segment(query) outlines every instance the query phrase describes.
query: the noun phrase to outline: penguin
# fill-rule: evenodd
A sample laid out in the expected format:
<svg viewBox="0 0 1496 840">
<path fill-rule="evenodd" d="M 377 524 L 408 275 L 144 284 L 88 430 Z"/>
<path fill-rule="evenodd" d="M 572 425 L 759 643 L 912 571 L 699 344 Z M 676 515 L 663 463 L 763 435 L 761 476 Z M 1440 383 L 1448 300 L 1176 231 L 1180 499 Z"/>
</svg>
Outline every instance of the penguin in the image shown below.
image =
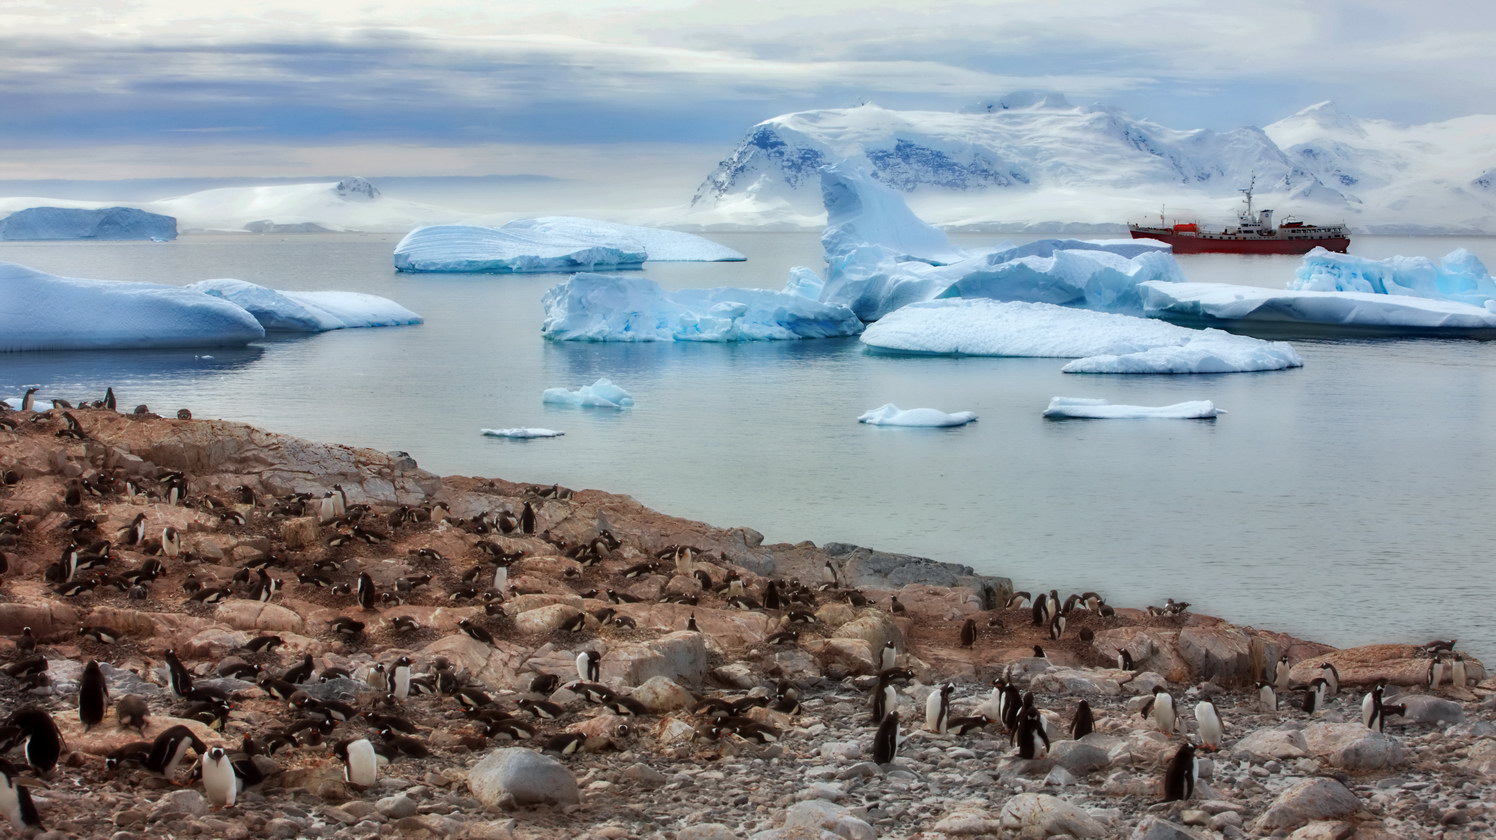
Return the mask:
<svg viewBox="0 0 1496 840">
<path fill-rule="evenodd" d="M 33 411 L 35 403 L 34 395 L 40 388 L 33 387 L 26 390 L 22 400 L 21 411 L 26 412 Z"/>
<path fill-rule="evenodd" d="M 588 737 L 583 733 L 568 731 L 553 736 L 546 741 L 541 752 L 561 756 L 571 755 L 580 750 Z"/>
<path fill-rule="evenodd" d="M 840 587 L 838 570 L 830 559 L 825 561 L 822 572 L 822 579 L 824 584 L 830 587 L 836 588 Z"/>
<path fill-rule="evenodd" d="M 954 684 L 947 683 L 940 686 L 929 694 L 926 701 L 926 728 L 933 732 L 943 734 L 947 731 L 950 708 L 950 700 L 955 688 Z"/>
<path fill-rule="evenodd" d="M 503 564 L 498 564 L 495 569 L 491 585 L 492 590 L 500 592 L 507 591 L 509 584 L 509 569 L 507 565 Z"/>
<path fill-rule="evenodd" d="M 366 611 L 374 610 L 377 596 L 373 580 L 366 572 L 361 572 L 357 578 L 356 591 L 357 602 L 362 609 Z"/>
<path fill-rule="evenodd" d="M 1453 653 L 1453 660 L 1450 664 L 1450 675 L 1451 685 L 1456 688 L 1463 689 L 1466 687 L 1468 678 L 1466 665 L 1461 653 Z"/>
<path fill-rule="evenodd" d="M 1050 640 L 1059 640 L 1063 633 L 1067 620 L 1065 615 L 1056 613 L 1050 621 L 1048 630 Z"/>
<path fill-rule="evenodd" d="M 106 388 L 106 394 L 103 400 L 103 408 L 112 411 L 117 411 L 117 401 L 111 386 Z"/>
<path fill-rule="evenodd" d="M 1031 621 L 1032 625 L 1038 627 L 1046 625 L 1049 619 L 1048 606 L 1048 601 L 1046 596 L 1041 595 L 1035 599 L 1031 608 Z"/>
<path fill-rule="evenodd" d="M 292 684 L 300 684 L 309 680 L 315 670 L 313 658 L 310 654 L 305 654 L 301 663 L 290 668 L 282 675 L 282 679 Z"/>
<path fill-rule="evenodd" d="M 1005 607 L 1009 609 L 1021 609 L 1029 606 L 1030 593 L 1026 591 L 1017 591 L 1012 594 L 1005 604 Z"/>
<path fill-rule="evenodd" d="M 1047 657 L 1045 651 L 1040 645 L 1033 645 L 1033 658 L 1046 659 Z"/>
<path fill-rule="evenodd" d="M 1320 667 L 1321 677 L 1325 679 L 1327 694 L 1330 698 L 1337 695 L 1340 681 L 1338 671 L 1333 664 L 1327 662 L 1323 662 Z"/>
<path fill-rule="evenodd" d="M 533 535 L 536 530 L 536 513 L 531 503 L 527 500 L 519 517 L 519 528 L 522 534 Z"/>
<path fill-rule="evenodd" d="M 1013 733 L 1012 739 L 1017 748 L 1019 757 L 1028 761 L 1037 757 L 1039 744 L 1042 741 L 1046 754 L 1050 747 L 1050 740 L 1044 726 L 1042 717 L 1037 709 L 1027 702 L 1019 715 L 1017 726 Z"/>
<path fill-rule="evenodd" d="M 17 779 L 22 775 L 21 769 L 7 761 L 0 760 L 0 809 L 17 832 L 23 832 L 30 828 L 43 829 L 39 814 L 28 788 L 18 783 Z"/>
<path fill-rule="evenodd" d="M 403 700 L 410 697 L 412 672 L 412 664 L 409 656 L 401 656 L 389 670 L 391 691 L 397 699 Z"/>
<path fill-rule="evenodd" d="M 873 756 L 875 764 L 884 765 L 891 763 L 896 756 L 899 745 L 899 723 L 900 719 L 898 711 L 890 711 L 881 720 L 874 739 Z"/>
<path fill-rule="evenodd" d="M 472 638 L 489 645 L 493 645 L 494 641 L 493 637 L 487 630 L 468 619 L 464 619 L 458 622 L 459 629 Z"/>
<path fill-rule="evenodd" d="M 1381 710 L 1385 688 L 1384 684 L 1379 682 L 1364 696 L 1361 707 L 1363 725 L 1371 729 L 1383 730 Z"/>
<path fill-rule="evenodd" d="M 551 702 L 526 699 L 520 699 L 516 704 L 519 708 L 533 714 L 536 718 L 550 720 L 558 719 L 566 714 L 565 709 L 559 705 Z"/>
<path fill-rule="evenodd" d="M 1319 711 L 1323 710 L 1326 700 L 1326 681 L 1322 678 L 1315 678 L 1305 689 L 1303 701 L 1303 708 L 1306 713 L 1312 715 Z"/>
<path fill-rule="evenodd" d="M 677 573 L 682 576 L 689 577 L 693 576 L 694 568 L 694 553 L 692 549 L 688 547 L 679 547 L 675 550 L 673 558 Z"/>
<path fill-rule="evenodd" d="M 1291 669 L 1288 656 L 1285 654 L 1280 657 L 1275 675 L 1274 688 L 1277 694 L 1281 695 L 1289 693 L 1290 688 L 1290 673 Z"/>
<path fill-rule="evenodd" d="M 1194 746 L 1187 741 L 1177 751 L 1166 769 L 1164 783 L 1164 802 L 1184 801 L 1193 795 L 1195 784 L 1198 779 L 1198 767 Z"/>
<path fill-rule="evenodd" d="M 192 675 L 179 659 L 173 649 L 167 649 L 163 655 L 168 667 L 168 677 L 169 685 L 173 693 L 180 697 L 185 697 L 193 690 L 193 682 Z"/>
<path fill-rule="evenodd" d="M 102 721 L 109 705 L 109 696 L 107 684 L 97 661 L 90 660 L 83 670 L 79 686 L 79 716 L 86 733 Z"/>
<path fill-rule="evenodd" d="M 334 745 L 333 754 L 344 763 L 345 781 L 350 785 L 361 788 L 371 787 L 377 781 L 378 771 L 378 757 L 372 743 L 366 738 L 343 740 Z"/>
<path fill-rule="evenodd" d="M 1013 684 L 1007 683 L 1002 687 L 999 702 L 999 716 L 1005 729 L 1010 733 L 1016 730 L 1018 718 L 1022 703 L 1021 695 Z"/>
<path fill-rule="evenodd" d="M 36 645 L 36 639 L 32 629 L 30 626 L 23 627 L 21 635 L 15 640 L 14 645 L 15 652 L 19 655 L 26 656 L 34 652 Z"/>
<path fill-rule="evenodd" d="M 145 526 L 146 514 L 140 512 L 125 529 L 122 529 L 122 540 L 125 545 L 133 546 L 137 546 L 145 540 Z"/>
<path fill-rule="evenodd" d="M 1207 698 L 1197 703 L 1194 710 L 1201 742 L 1200 747 L 1214 751 L 1219 749 L 1223 733 L 1223 725 L 1217 708 L 1211 699 Z"/>
<path fill-rule="evenodd" d="M 1052 588 L 1046 598 L 1046 621 L 1059 614 L 1060 600 L 1056 590 Z"/>
<path fill-rule="evenodd" d="M 1132 656 L 1128 650 L 1124 648 L 1118 650 L 1117 663 L 1118 670 L 1135 670 L 1135 664 Z"/>
<path fill-rule="evenodd" d="M 600 682 L 600 664 L 601 654 L 595 650 L 587 650 L 578 654 L 576 661 L 577 672 L 581 680 L 585 682 Z"/>
<path fill-rule="evenodd" d="M 897 711 L 897 689 L 892 683 L 892 670 L 880 674 L 878 682 L 874 688 L 872 698 L 872 720 L 881 723 L 889 712 Z"/>
<path fill-rule="evenodd" d="M 686 627 L 687 631 L 697 632 L 701 632 L 694 613 L 689 615 Z"/>
<path fill-rule="evenodd" d="M 1083 699 L 1078 703 L 1071 725 L 1071 737 L 1078 741 L 1094 731 L 1094 715 L 1088 702 Z"/>
<path fill-rule="evenodd" d="M 123 697 L 115 704 L 115 708 L 118 722 L 121 728 L 131 728 L 142 734 L 147 722 L 148 707 L 144 698 L 138 695 L 130 694 Z"/>
<path fill-rule="evenodd" d="M 892 640 L 886 642 L 881 652 L 880 659 L 880 670 L 887 670 L 896 666 L 897 656 L 897 650 Z"/>
<path fill-rule="evenodd" d="M 1173 734 L 1177 721 L 1177 714 L 1173 697 L 1160 686 L 1156 686 L 1153 690 L 1153 695 L 1142 708 L 1142 717 L 1151 719 L 1160 730 L 1167 734 Z"/>
<path fill-rule="evenodd" d="M 1268 682 L 1257 682 L 1258 694 L 1258 710 L 1264 712 L 1272 713 L 1277 711 L 1278 707 L 1277 694 L 1272 684 Z"/>
<path fill-rule="evenodd" d="M 158 734 L 152 744 L 150 754 L 146 762 L 146 768 L 170 779 L 174 776 L 180 763 L 184 760 L 189 749 L 195 751 L 200 755 L 206 751 L 206 745 L 192 733 L 190 729 L 183 725 L 175 725 Z"/>
<path fill-rule="evenodd" d="M 55 723 L 47 712 L 35 706 L 27 706 L 13 712 L 8 719 L 8 724 L 15 727 L 20 731 L 26 763 L 43 774 L 49 774 L 59 761 L 63 748 L 63 741 Z"/>
<path fill-rule="evenodd" d="M 960 633 L 960 647 L 969 649 L 973 647 L 977 636 L 977 629 L 975 619 L 967 618 L 963 624 Z"/>
<path fill-rule="evenodd" d="M 963 735 L 986 726 L 993 721 L 985 715 L 979 715 L 954 718 L 949 721 L 947 729 L 948 733 L 956 735 Z"/>
<path fill-rule="evenodd" d="M 206 798 L 217 808 L 233 807 L 237 799 L 239 780 L 229 755 L 220 747 L 214 746 L 204 755 L 201 764 L 201 774 Z"/>
<path fill-rule="evenodd" d="M 1442 651 L 1434 655 L 1427 669 L 1426 676 L 1426 685 L 1431 689 L 1436 690 L 1439 686 L 1443 679 L 1444 673 L 1444 664 L 1442 656 Z"/>
</svg>

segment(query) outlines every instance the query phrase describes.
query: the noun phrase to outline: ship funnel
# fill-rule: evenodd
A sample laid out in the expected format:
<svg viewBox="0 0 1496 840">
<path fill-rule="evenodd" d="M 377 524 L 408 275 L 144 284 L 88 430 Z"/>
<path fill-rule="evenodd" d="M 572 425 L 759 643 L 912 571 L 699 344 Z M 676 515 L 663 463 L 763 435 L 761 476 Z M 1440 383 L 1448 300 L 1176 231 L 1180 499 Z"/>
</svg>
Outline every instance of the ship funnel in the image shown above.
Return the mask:
<svg viewBox="0 0 1496 840">
<path fill-rule="evenodd" d="M 1261 211 L 1260 212 L 1260 223 L 1261 227 L 1266 229 L 1272 227 L 1272 216 L 1274 211 L 1270 209 L 1266 209 Z"/>
</svg>

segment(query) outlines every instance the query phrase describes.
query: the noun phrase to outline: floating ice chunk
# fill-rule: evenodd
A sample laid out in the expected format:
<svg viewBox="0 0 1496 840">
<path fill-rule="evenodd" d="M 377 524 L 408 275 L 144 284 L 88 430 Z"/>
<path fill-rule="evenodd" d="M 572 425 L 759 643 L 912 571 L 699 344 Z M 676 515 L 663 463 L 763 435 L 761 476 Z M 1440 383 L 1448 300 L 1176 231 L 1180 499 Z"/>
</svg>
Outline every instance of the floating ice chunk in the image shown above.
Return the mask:
<svg viewBox="0 0 1496 840">
<path fill-rule="evenodd" d="M 481 433 L 486 436 L 513 439 L 524 439 L 549 438 L 563 436 L 564 432 L 543 428 L 530 428 L 521 427 L 517 428 L 495 429 L 481 428 Z"/>
<path fill-rule="evenodd" d="M 611 245 L 601 245 L 589 238 L 569 238 L 559 232 L 508 230 L 464 225 L 441 225 L 417 228 L 404 237 L 393 252 L 396 270 L 415 272 L 463 272 L 508 273 L 565 272 L 639 268 L 647 255 L 641 242 L 621 241 Z"/>
<path fill-rule="evenodd" d="M 138 240 L 169 241 L 177 238 L 177 223 L 175 218 L 126 207 L 88 208 L 43 206 L 24 209 L 0 219 L 0 240 Z"/>
<path fill-rule="evenodd" d="M 36 412 L 42 412 L 50 410 L 54 407 L 52 401 L 33 398 L 32 410 Z M 24 404 L 24 396 L 10 397 L 0 401 L 4 403 L 13 410 L 21 410 Z"/>
<path fill-rule="evenodd" d="M 812 269 L 802 266 L 797 266 L 790 269 L 790 277 L 782 291 L 786 294 L 819 301 L 825 281 Z"/>
<path fill-rule="evenodd" d="M 420 316 L 386 298 L 357 292 L 327 291 L 280 291 L 236 279 L 212 279 L 191 284 L 186 287 L 227 300 L 249 311 L 267 331 L 316 332 L 338 329 L 418 324 L 423 320 Z"/>
<path fill-rule="evenodd" d="M 960 258 L 962 252 L 952 245 L 944 232 L 924 222 L 913 213 L 899 194 L 856 168 L 846 164 L 826 166 L 820 171 L 822 198 L 827 214 L 827 227 L 822 240 L 827 255 L 868 245 L 879 246 L 899 258 L 911 258 L 931 262 L 948 262 Z"/>
<path fill-rule="evenodd" d="M 869 411 L 858 417 L 858 422 L 875 425 L 914 427 L 948 427 L 965 425 L 978 419 L 976 414 L 970 411 L 948 413 L 932 408 L 919 408 L 901 411 L 895 404 L 890 403 Z"/>
<path fill-rule="evenodd" d="M 0 263 L 0 289 L 4 289 L 4 304 L 0 306 L 0 351 L 149 348 L 241 345 L 263 337 L 266 332 L 250 313 L 230 302 L 179 287 L 148 283 L 63 278 L 11 263 Z"/>
<path fill-rule="evenodd" d="M 1237 322 L 1245 326 L 1276 328 L 1311 325 L 1326 333 L 1371 334 L 1424 334 L 1489 337 L 1496 329 L 1496 311 L 1459 302 L 1360 292 L 1310 291 L 1281 291 L 1249 286 L 1190 282 L 1186 283 L 1145 283 L 1140 286 L 1147 315 L 1185 322 L 1212 325 Z"/>
<path fill-rule="evenodd" d="M 1288 289 L 1296 291 L 1350 291 L 1456 301 L 1481 307 L 1496 298 L 1496 281 L 1477 257 L 1463 248 L 1450 252 L 1436 264 L 1428 258 L 1399 256 L 1378 260 L 1330 252 L 1322 248 L 1315 248 L 1304 256 Z"/>
<path fill-rule="evenodd" d="M 622 224 L 578 217 L 551 216 L 514 220 L 502 225 L 498 230 L 539 240 L 550 238 L 566 241 L 587 242 L 601 246 L 628 248 L 642 245 L 649 261 L 688 261 L 697 262 L 742 261 L 747 259 L 742 253 L 695 234 L 666 229 Z"/>
<path fill-rule="evenodd" d="M 756 289 L 720 288 L 665 291 L 654 281 L 641 277 L 580 273 L 548 291 L 543 300 L 546 313 L 541 332 L 552 340 L 613 341 L 688 341 L 721 342 L 794 339 L 854 335 L 861 331 L 862 323 L 847 307 L 830 305 L 792 294 Z"/>
<path fill-rule="evenodd" d="M 543 403 L 581 407 L 603 407 L 620 409 L 632 406 L 635 402 L 628 392 L 612 383 L 608 378 L 601 378 L 592 385 L 584 386 L 572 392 L 563 388 L 551 388 L 543 392 Z"/>
<path fill-rule="evenodd" d="M 1167 406 L 1155 407 L 1111 404 L 1104 400 L 1084 398 L 1054 397 L 1042 416 L 1053 419 L 1213 419 L 1226 411 L 1216 408 L 1212 401 L 1206 400 L 1183 402 Z"/>
</svg>

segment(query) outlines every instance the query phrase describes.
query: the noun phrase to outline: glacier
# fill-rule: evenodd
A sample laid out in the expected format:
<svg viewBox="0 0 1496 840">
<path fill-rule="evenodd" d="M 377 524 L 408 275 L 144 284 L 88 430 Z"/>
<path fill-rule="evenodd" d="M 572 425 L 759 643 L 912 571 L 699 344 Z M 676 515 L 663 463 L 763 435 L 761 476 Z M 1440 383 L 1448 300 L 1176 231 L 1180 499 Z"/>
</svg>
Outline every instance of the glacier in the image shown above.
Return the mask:
<svg viewBox="0 0 1496 840">
<path fill-rule="evenodd" d="M 177 238 L 177 223 L 175 218 L 126 207 L 88 208 L 40 206 L 20 210 L 0 219 L 0 240 L 12 241 L 29 240 L 142 240 L 169 241 Z"/>
<path fill-rule="evenodd" d="M 404 271 L 479 272 L 489 273 L 568 272 L 583 270 L 637 268 L 645 261 L 743 261 L 745 255 L 697 235 L 677 231 L 621 224 L 575 217 L 556 216 L 514 220 L 497 228 L 471 224 L 430 226 L 412 231 L 395 247 L 395 268 Z"/>
<path fill-rule="evenodd" d="M 921 408 L 902 410 L 891 402 L 878 408 L 867 411 L 858 417 L 858 422 L 871 425 L 905 427 L 951 427 L 964 425 L 977 420 L 976 414 L 970 411 L 948 413 L 932 408 Z"/>
<path fill-rule="evenodd" d="M 1496 338 L 1496 310 L 1455 301 L 1351 291 L 1286 291 L 1239 285 L 1194 282 L 1172 283 L 1144 282 L 1140 287 L 1146 315 L 1180 323 L 1211 326 L 1230 325 L 1255 331 L 1308 332 L 1330 335 L 1431 335 L 1455 337 Z"/>
<path fill-rule="evenodd" d="M 1208 400 L 1190 401 L 1158 407 L 1112 404 L 1103 399 L 1064 397 L 1054 397 L 1042 415 L 1050 419 L 1213 419 L 1226 412 L 1216 407 L 1213 402 Z"/>
<path fill-rule="evenodd" d="M 532 427 L 515 427 L 517 428 L 493 429 L 485 428 L 480 430 L 482 435 L 500 438 L 523 440 L 564 436 L 564 432 L 544 428 Z"/>
<path fill-rule="evenodd" d="M 542 300 L 546 312 L 541 332 L 548 339 L 560 341 L 615 341 L 638 342 L 673 341 L 726 342 L 799 339 L 854 335 L 862 331 L 862 323 L 848 307 L 826 304 L 790 292 L 735 288 L 689 289 L 666 292 L 652 280 L 637 276 L 579 273 L 548 291 Z"/>
<path fill-rule="evenodd" d="M 0 263 L 0 286 L 8 302 L 0 308 L 0 351 L 152 348 L 242 345 L 265 336 L 265 330 L 250 312 L 230 302 L 184 288 L 157 284 L 59 277 L 12 263 Z"/>
<path fill-rule="evenodd" d="M 542 403 L 577 407 L 600 407 L 620 409 L 632 406 L 636 403 L 629 393 L 605 377 L 599 379 L 590 386 L 583 386 L 573 391 L 562 388 L 545 389 L 542 396 Z"/>
<path fill-rule="evenodd" d="M 1450 252 L 1437 263 L 1425 257 L 1395 256 L 1380 260 L 1330 252 L 1322 248 L 1316 248 L 1304 256 L 1288 288 L 1295 291 L 1344 291 L 1406 296 L 1459 302 L 1479 307 L 1489 307 L 1491 301 L 1496 300 L 1496 282 L 1479 258 L 1462 248 Z"/>
<path fill-rule="evenodd" d="M 943 299 L 904 306 L 865 328 L 860 341 L 877 351 L 916 354 L 1073 358 L 1062 370 L 1071 373 L 1149 373 L 1170 374 L 1219 373 L 1278 370 L 1302 366 L 1302 360 L 1291 345 L 1234 335 L 1218 330 L 1194 330 L 1156 320 L 1070 308 L 1045 303 L 1009 302 L 984 299 Z"/>
<path fill-rule="evenodd" d="M 363 293 L 339 291 L 279 291 L 245 281 L 233 279 L 212 279 L 190 284 L 186 288 L 226 300 L 249 311 L 267 331 L 288 332 L 319 332 L 339 329 L 421 324 L 423 320 L 419 315 L 386 298 Z"/>
</svg>

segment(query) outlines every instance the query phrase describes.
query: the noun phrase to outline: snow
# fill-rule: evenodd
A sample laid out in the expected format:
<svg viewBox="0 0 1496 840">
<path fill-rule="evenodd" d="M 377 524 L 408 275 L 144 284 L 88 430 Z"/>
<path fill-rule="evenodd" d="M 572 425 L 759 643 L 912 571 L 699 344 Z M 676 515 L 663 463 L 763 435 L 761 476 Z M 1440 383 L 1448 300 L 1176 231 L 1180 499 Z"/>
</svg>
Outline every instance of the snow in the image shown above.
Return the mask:
<svg viewBox="0 0 1496 840">
<path fill-rule="evenodd" d="M 33 411 L 38 412 L 43 412 L 53 409 L 53 404 L 50 400 L 46 400 L 33 398 Z M 24 396 L 17 396 L 3 399 L 0 402 L 3 402 L 13 410 L 21 410 L 24 403 Z"/>
<path fill-rule="evenodd" d="M 568 341 L 624 341 L 628 342 L 683 341 L 723 342 L 794 339 L 854 335 L 862 330 L 862 323 L 847 307 L 824 304 L 795 294 L 757 289 L 723 288 L 664 291 L 657 283 L 644 277 L 580 273 L 548 291 L 543 299 L 546 315 L 541 331 L 548 339 Z"/>
<path fill-rule="evenodd" d="M 564 432 L 544 428 L 532 427 L 519 427 L 515 428 L 495 429 L 481 428 L 481 433 L 486 436 L 513 439 L 525 439 L 548 438 L 563 436 Z"/>
<path fill-rule="evenodd" d="M 125 207 L 111 207 L 94 209 L 42 206 L 24 209 L 0 219 L 0 240 L 145 240 L 168 241 L 177 238 L 177 224 L 174 218 Z"/>
<path fill-rule="evenodd" d="M 641 244 L 632 242 L 600 245 L 592 237 L 572 238 L 565 231 L 513 230 L 464 225 L 439 225 L 414 229 L 400 241 L 393 252 L 396 270 L 416 272 L 557 273 L 597 270 L 639 268 L 648 255 Z"/>
<path fill-rule="evenodd" d="M 860 341 L 881 351 L 918 354 L 1076 358 L 1062 370 L 1072 373 L 1218 373 L 1275 370 L 1302 366 L 1302 361 L 1291 345 L 1234 335 L 1217 330 L 1194 330 L 1155 320 L 1069 308 L 1043 303 L 1005 302 L 983 299 L 946 299 L 908 305 L 867 326 Z"/>
<path fill-rule="evenodd" d="M 1145 310 L 1149 316 L 1209 324 L 1237 322 L 1259 326 L 1294 326 L 1313 325 L 1344 333 L 1489 335 L 1496 330 L 1496 312 L 1460 302 L 1360 292 L 1314 291 L 1284 291 L 1248 286 L 1196 282 L 1174 283 L 1149 283 L 1140 285 Z"/>
<path fill-rule="evenodd" d="M 932 408 L 918 408 L 907 410 L 900 410 L 893 402 L 871 410 L 859 416 L 858 421 L 871 425 L 909 427 L 948 427 L 965 425 L 978 419 L 976 414 L 970 411 L 948 413 Z"/>
<path fill-rule="evenodd" d="M 1477 257 L 1463 248 L 1452 251 L 1436 263 L 1425 257 L 1396 256 L 1379 260 L 1329 252 L 1322 248 L 1316 248 L 1304 256 L 1293 280 L 1287 286 L 1292 291 L 1350 291 L 1455 301 L 1486 308 L 1488 301 L 1496 300 L 1496 281 Z"/>
<path fill-rule="evenodd" d="M 0 263 L 0 288 L 5 289 L 7 304 L 0 307 L 0 351 L 149 348 L 242 345 L 265 336 L 265 330 L 249 312 L 227 301 L 184 288 L 156 284 L 59 277 L 11 263 Z"/>
<path fill-rule="evenodd" d="M 583 386 L 574 391 L 558 388 L 547 389 L 543 394 L 543 403 L 578 407 L 602 407 L 620 409 L 634 405 L 634 401 L 628 392 L 612 383 L 607 377 L 599 379 L 590 386 Z"/>
<path fill-rule="evenodd" d="M 512 220 L 500 226 L 499 230 L 537 240 L 552 238 L 631 250 L 642 247 L 649 261 L 719 262 L 747 260 L 742 253 L 695 234 L 661 228 L 623 224 L 581 217 L 550 216 Z M 469 219 L 466 224 L 487 226 L 480 221 Z"/>
<path fill-rule="evenodd" d="M 1165 406 L 1155 407 L 1114 404 L 1102 399 L 1063 397 L 1053 397 L 1043 416 L 1050 419 L 1213 419 L 1226 412 L 1215 407 L 1214 403 L 1208 400 L 1190 401 Z"/>
<path fill-rule="evenodd" d="M 338 291 L 279 291 L 245 281 L 232 279 L 213 279 L 191 284 L 184 287 L 227 300 L 249 311 L 267 331 L 316 332 L 348 328 L 371 327 L 418 324 L 423 320 L 420 316 L 386 298 L 362 293 Z"/>
</svg>

